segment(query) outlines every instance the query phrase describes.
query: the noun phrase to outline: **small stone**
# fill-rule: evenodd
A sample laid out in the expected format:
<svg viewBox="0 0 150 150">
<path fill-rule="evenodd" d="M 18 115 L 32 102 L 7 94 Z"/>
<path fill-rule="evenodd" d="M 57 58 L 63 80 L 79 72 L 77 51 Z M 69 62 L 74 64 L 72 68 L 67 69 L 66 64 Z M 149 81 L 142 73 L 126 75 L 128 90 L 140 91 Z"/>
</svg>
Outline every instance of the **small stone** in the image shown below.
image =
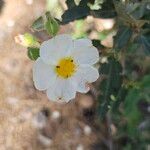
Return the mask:
<svg viewBox="0 0 150 150">
<path fill-rule="evenodd" d="M 33 118 L 32 122 L 34 127 L 41 129 L 45 127 L 46 125 L 46 116 L 43 116 L 45 115 L 41 112 L 40 112 Z"/>
<path fill-rule="evenodd" d="M 6 98 L 7 103 L 14 106 L 17 105 L 17 104 L 19 100 L 15 97 L 7 97 L 7 100 Z"/>
<path fill-rule="evenodd" d="M 52 119 L 56 119 L 60 118 L 60 112 L 58 111 L 53 111 L 51 117 Z"/>
<path fill-rule="evenodd" d="M 7 26 L 9 27 L 13 27 L 15 25 L 15 21 L 10 19 L 10 20 L 7 21 Z"/>
<path fill-rule="evenodd" d="M 84 150 L 84 148 L 82 144 L 79 144 L 76 149 L 77 150 Z"/>
<path fill-rule="evenodd" d="M 38 135 L 38 140 L 45 146 L 50 146 L 52 144 L 52 140 L 49 138 L 41 134 Z"/>
<path fill-rule="evenodd" d="M 84 127 L 84 131 L 85 135 L 90 135 L 92 131 L 91 127 L 87 125 Z"/>
</svg>

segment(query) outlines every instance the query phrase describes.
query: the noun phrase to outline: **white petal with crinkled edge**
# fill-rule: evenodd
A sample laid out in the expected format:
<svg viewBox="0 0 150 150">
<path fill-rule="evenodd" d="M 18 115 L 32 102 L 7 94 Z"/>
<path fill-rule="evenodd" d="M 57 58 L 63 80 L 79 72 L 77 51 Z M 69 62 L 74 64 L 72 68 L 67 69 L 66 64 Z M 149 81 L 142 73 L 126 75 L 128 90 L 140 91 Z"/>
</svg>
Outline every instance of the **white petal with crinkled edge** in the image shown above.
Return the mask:
<svg viewBox="0 0 150 150">
<path fill-rule="evenodd" d="M 91 83 L 96 81 L 99 77 L 99 73 L 97 69 L 89 65 L 81 65 L 83 66 L 79 66 L 77 73 L 75 74 L 73 78 L 74 78 L 74 79 L 78 84 L 77 91 L 83 93 L 84 93 L 88 92 L 90 88 L 86 85 L 89 83 Z"/>
<path fill-rule="evenodd" d="M 51 84 L 53 84 L 53 83 L 56 79 L 56 73 L 54 72 L 54 68 L 50 65 L 45 64 L 41 58 L 38 58 L 35 62 L 35 63 L 33 67 L 33 79 L 35 87 L 39 90 L 44 90 L 48 89 Z"/>
<path fill-rule="evenodd" d="M 47 95 L 50 100 L 54 101 L 58 101 L 58 100 L 62 101 L 66 101 L 67 102 L 75 98 L 76 92 L 76 87 L 77 87 L 76 83 L 71 80 L 72 79 L 67 79 L 57 78 L 55 82 L 52 87 L 50 87 L 47 91 Z"/>
<path fill-rule="evenodd" d="M 45 63 L 50 64 L 56 64 L 60 58 L 61 58 L 68 55 L 69 51 L 73 45 L 73 41 L 70 35 L 65 34 L 61 34 L 61 35 L 56 36 L 49 40 L 42 43 L 40 49 L 40 56 Z"/>
<path fill-rule="evenodd" d="M 74 46 L 74 50 L 73 50 L 71 55 L 77 64 L 87 64 L 92 65 L 98 62 L 99 58 L 99 54 L 98 51 L 94 46 L 82 47 L 79 48 L 77 45 L 77 48 L 75 44 Z"/>
</svg>

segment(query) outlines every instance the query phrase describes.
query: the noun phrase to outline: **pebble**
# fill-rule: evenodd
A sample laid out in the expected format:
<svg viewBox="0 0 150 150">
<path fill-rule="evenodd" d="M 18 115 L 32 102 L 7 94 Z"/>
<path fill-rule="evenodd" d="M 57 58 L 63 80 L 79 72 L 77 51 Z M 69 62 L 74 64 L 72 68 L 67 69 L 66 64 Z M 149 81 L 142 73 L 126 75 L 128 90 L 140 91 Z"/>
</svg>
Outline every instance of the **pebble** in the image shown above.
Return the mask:
<svg viewBox="0 0 150 150">
<path fill-rule="evenodd" d="M 14 106 L 17 105 L 17 104 L 19 100 L 15 97 L 7 97 L 6 99 L 7 103 Z"/>
<path fill-rule="evenodd" d="M 7 21 L 7 26 L 9 27 L 13 27 L 15 25 L 15 21 L 11 19 Z"/>
<path fill-rule="evenodd" d="M 34 127 L 37 128 L 41 129 L 45 127 L 46 125 L 46 118 L 47 120 L 46 116 L 43 116 L 45 115 L 41 112 L 40 112 L 38 113 L 34 116 L 34 117 L 32 121 Z"/>
<path fill-rule="evenodd" d="M 38 140 L 45 146 L 50 146 L 52 144 L 52 140 L 49 138 L 41 134 L 38 135 Z"/>
<path fill-rule="evenodd" d="M 90 135 L 92 131 L 91 127 L 87 125 L 84 127 L 84 131 L 85 135 Z"/>
<path fill-rule="evenodd" d="M 84 150 L 84 148 L 82 144 L 79 144 L 76 149 L 77 150 Z"/>
<path fill-rule="evenodd" d="M 53 111 L 51 117 L 52 119 L 56 119 L 60 118 L 60 112 L 58 111 Z"/>
</svg>

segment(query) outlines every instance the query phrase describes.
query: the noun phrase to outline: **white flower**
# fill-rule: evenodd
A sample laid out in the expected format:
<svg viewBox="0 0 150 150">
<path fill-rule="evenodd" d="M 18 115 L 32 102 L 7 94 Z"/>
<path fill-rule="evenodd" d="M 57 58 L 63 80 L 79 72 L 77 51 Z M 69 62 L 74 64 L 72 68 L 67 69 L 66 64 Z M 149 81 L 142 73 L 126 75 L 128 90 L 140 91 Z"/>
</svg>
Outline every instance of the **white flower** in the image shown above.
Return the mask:
<svg viewBox="0 0 150 150">
<path fill-rule="evenodd" d="M 98 70 L 91 65 L 95 64 L 99 59 L 99 55 L 97 50 L 92 44 L 91 40 L 87 39 L 83 39 L 73 40 L 69 35 L 63 34 L 62 34 L 42 43 L 40 50 L 40 56 L 36 61 L 33 68 L 33 78 L 35 86 L 38 90 L 47 90 L 47 95 L 50 100 L 54 101 L 58 100 L 62 100 L 67 102 L 70 100 L 75 98 L 76 92 L 78 92 L 85 93 L 89 91 L 89 86 L 88 88 L 87 83 L 91 83 L 97 80 L 99 76 Z"/>
</svg>

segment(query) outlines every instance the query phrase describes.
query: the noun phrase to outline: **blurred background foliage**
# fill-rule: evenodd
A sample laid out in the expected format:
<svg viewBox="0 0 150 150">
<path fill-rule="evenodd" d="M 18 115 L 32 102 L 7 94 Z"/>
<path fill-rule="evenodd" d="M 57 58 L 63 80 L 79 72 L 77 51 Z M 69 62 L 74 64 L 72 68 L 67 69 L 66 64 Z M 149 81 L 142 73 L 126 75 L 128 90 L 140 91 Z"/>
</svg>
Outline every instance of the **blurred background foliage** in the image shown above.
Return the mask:
<svg viewBox="0 0 150 150">
<path fill-rule="evenodd" d="M 46 19 L 45 15 L 40 17 L 33 23 L 32 28 L 35 31 L 46 30 L 50 36 L 57 34 L 59 26 L 63 26 L 69 24 L 73 27 L 67 32 L 71 32 L 74 38 L 79 38 L 88 37 L 92 39 L 94 46 L 99 49 L 100 57 L 100 61 L 98 65 L 100 74 L 100 78 L 97 84 L 96 82 L 97 100 L 97 112 L 100 124 L 109 123 L 108 130 L 114 144 L 114 149 L 125 150 L 131 150 L 135 149 L 140 150 L 146 150 L 148 147 L 150 136 L 149 129 L 150 131 L 150 56 L 150 2 L 147 0 L 74 0 L 66 0 L 65 4 L 59 0 L 47 0 L 47 11 L 51 12 L 48 14 L 50 19 Z M 39 56 L 37 47 L 32 47 L 28 46 L 32 58 L 35 59 Z M 36 48 L 37 54 L 35 51 Z"/>
</svg>

